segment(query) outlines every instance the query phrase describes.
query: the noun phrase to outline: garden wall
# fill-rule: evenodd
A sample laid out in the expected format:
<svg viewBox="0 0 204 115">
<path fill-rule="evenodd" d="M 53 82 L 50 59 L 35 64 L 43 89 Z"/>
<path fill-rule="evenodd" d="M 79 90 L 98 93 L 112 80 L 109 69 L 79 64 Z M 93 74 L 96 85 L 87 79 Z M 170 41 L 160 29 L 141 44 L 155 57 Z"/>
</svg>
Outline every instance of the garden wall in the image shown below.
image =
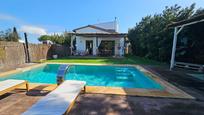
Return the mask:
<svg viewBox="0 0 204 115">
<path fill-rule="evenodd" d="M 0 41 L 0 70 L 6 68 L 14 67 L 18 65 L 25 64 L 26 62 L 25 45 L 25 44 L 17 42 L 10 42 Z M 29 54 L 31 62 L 36 62 L 42 59 L 47 59 L 52 58 L 53 53 L 54 54 L 56 54 L 60 57 L 62 57 L 69 56 L 70 52 L 69 47 L 57 45 L 53 45 L 37 44 L 30 44 L 28 45 L 29 49 Z"/>
<path fill-rule="evenodd" d="M 66 46 L 58 45 L 53 45 L 52 44 L 51 49 L 49 52 L 49 56 L 56 55 L 57 54 L 59 58 L 70 56 L 71 50 L 70 52 L 70 47 Z M 50 58 L 52 58 L 51 56 Z"/>
</svg>

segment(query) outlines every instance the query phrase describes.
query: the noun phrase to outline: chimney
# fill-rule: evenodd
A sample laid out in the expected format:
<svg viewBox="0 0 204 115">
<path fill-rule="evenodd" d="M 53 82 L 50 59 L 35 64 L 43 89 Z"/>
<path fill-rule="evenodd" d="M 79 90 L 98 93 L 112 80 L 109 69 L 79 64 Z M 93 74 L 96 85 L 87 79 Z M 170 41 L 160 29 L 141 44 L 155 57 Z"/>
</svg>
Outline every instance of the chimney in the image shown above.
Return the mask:
<svg viewBox="0 0 204 115">
<path fill-rule="evenodd" d="M 117 17 L 115 17 L 114 24 L 114 26 L 115 32 L 119 32 L 119 26 Z"/>
</svg>

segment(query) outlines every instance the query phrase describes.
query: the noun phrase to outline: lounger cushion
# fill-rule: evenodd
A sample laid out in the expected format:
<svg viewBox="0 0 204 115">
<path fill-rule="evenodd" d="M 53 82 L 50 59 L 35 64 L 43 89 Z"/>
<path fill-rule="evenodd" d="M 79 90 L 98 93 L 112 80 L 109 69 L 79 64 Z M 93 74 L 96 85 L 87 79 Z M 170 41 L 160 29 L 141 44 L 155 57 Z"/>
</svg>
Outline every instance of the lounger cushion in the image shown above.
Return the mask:
<svg viewBox="0 0 204 115">
<path fill-rule="evenodd" d="M 14 87 L 18 85 L 26 82 L 25 80 L 20 80 L 8 79 L 10 80 L 1 81 L 0 84 L 0 92 L 3 91 L 4 91 L 10 88 Z"/>
<path fill-rule="evenodd" d="M 28 110 L 22 114 L 25 115 L 60 115 L 64 114 L 71 104 L 73 102 L 80 92 L 85 85 L 85 82 L 83 81 L 70 80 L 66 80 L 58 87 L 53 91 L 46 96 L 41 99 Z"/>
</svg>

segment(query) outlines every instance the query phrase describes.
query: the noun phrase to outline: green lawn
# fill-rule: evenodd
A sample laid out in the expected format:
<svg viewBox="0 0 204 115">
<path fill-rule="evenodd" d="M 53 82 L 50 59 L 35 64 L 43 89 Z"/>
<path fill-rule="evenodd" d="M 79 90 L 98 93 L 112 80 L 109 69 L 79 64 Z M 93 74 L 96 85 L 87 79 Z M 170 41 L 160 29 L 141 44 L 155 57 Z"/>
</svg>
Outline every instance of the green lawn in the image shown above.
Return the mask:
<svg viewBox="0 0 204 115">
<path fill-rule="evenodd" d="M 65 63 L 84 63 L 101 64 L 132 64 L 149 65 L 159 65 L 164 64 L 156 61 L 155 61 L 139 57 L 131 56 L 128 57 L 122 58 L 112 58 L 96 57 L 86 57 L 74 58 L 70 58 L 54 59 L 46 60 L 46 62 L 50 62 Z"/>
</svg>

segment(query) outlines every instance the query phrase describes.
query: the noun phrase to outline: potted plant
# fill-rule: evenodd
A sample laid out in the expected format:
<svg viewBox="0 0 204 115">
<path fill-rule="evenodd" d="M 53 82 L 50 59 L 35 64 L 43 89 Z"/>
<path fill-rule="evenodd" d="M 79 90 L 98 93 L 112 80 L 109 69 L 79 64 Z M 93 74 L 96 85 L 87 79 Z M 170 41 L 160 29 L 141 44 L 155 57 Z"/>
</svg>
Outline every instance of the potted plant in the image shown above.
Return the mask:
<svg viewBox="0 0 204 115">
<path fill-rule="evenodd" d="M 55 59 L 59 58 L 58 57 L 58 56 L 59 55 L 55 54 L 51 56 Z"/>
</svg>

